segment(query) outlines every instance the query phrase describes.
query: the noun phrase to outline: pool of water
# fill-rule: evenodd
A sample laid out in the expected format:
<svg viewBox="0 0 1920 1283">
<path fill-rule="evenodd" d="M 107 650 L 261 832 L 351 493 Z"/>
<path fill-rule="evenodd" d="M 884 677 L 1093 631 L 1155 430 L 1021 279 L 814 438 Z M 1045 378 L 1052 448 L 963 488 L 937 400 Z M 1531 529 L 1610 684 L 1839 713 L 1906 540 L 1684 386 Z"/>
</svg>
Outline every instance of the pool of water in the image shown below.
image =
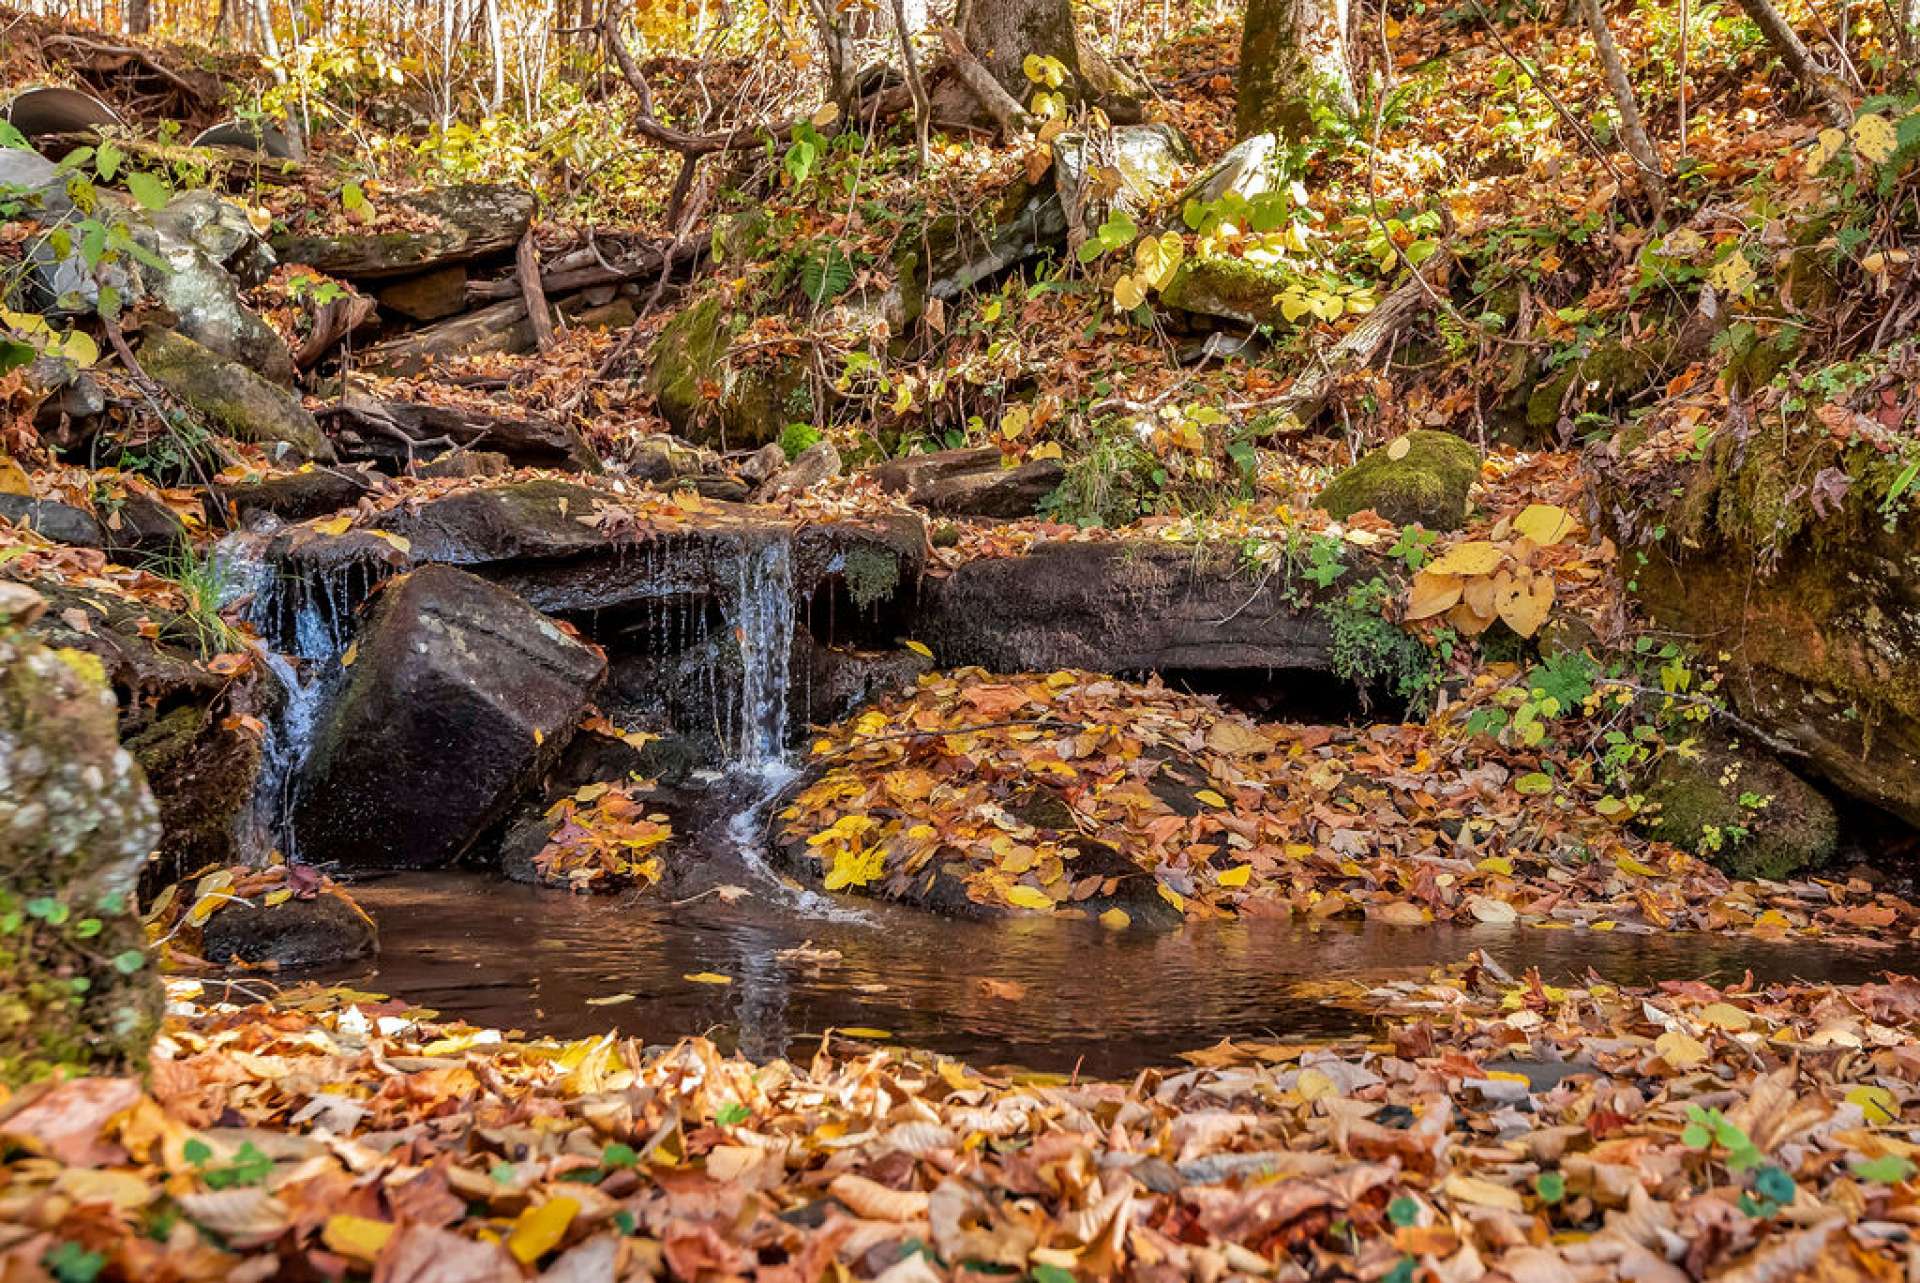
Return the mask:
<svg viewBox="0 0 1920 1283">
<path fill-rule="evenodd" d="M 827 1027 L 868 1029 L 982 1064 L 1119 1076 L 1227 1037 L 1301 1039 L 1362 1031 L 1363 1019 L 1315 992 L 1318 981 L 1410 975 L 1483 949 L 1511 970 L 1537 965 L 1549 980 L 1579 977 L 1590 967 L 1616 983 L 1647 983 L 1668 978 L 1818 979 L 1851 983 L 1920 966 L 1920 954 L 1677 934 L 1636 935 L 1487 927 L 1418 929 L 1252 920 L 1192 924 L 1178 931 L 1106 930 L 1097 924 L 1043 919 L 988 923 L 949 920 L 894 906 L 796 892 L 747 873 L 747 894 L 729 901 L 711 893 L 677 906 L 648 895 L 586 897 L 516 885 L 477 873 L 418 873 L 362 883 L 354 892 L 382 928 L 379 958 L 335 976 L 483 1024 L 570 1037 L 614 1029 L 655 1042 L 701 1033 L 756 1057 L 804 1052 Z M 727 985 L 688 980 L 701 972 L 729 978 Z"/>
</svg>

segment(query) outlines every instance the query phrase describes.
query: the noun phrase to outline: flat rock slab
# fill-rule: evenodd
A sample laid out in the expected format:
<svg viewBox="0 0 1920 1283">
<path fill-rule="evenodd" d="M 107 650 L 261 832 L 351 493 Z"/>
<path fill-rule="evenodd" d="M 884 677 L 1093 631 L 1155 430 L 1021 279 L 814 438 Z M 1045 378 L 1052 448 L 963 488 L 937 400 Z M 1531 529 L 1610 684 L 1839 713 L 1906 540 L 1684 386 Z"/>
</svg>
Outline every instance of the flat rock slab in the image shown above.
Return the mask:
<svg viewBox="0 0 1920 1283">
<path fill-rule="evenodd" d="M 1244 571 L 1234 546 L 1198 549 L 1139 539 L 1093 542 L 1043 542 L 1022 556 L 969 561 L 944 578 L 927 580 L 918 636 L 932 646 L 942 666 L 977 665 L 1001 673 L 1075 668 L 1116 673 L 1304 670 L 1323 673 L 1331 669 L 1331 631 L 1311 599 L 1290 599 L 1278 575 L 1258 576 Z"/>
<path fill-rule="evenodd" d="M 301 859 L 353 868 L 429 868 L 449 864 L 504 815 L 517 797 L 565 747 L 605 671 L 604 659 L 510 593 L 475 576 L 444 566 L 428 566 L 386 587 L 358 636 L 355 660 L 319 728 L 293 810 L 293 830 Z"/>
<path fill-rule="evenodd" d="M 944 516 L 1016 520 L 1036 515 L 1064 477 L 1064 466 L 1059 460 L 1034 460 L 1007 468 L 997 447 L 950 450 L 889 461 L 874 468 L 871 474 L 884 491 L 903 495 L 915 507 Z"/>
<path fill-rule="evenodd" d="M 415 460 L 429 460 L 456 448 L 476 448 L 501 454 L 513 465 L 595 473 L 602 471 L 600 461 L 576 429 L 568 424 L 476 398 L 454 405 L 379 396 L 362 388 L 350 387 L 345 397 L 346 421 L 335 433 L 342 451 L 352 457 L 367 459 L 396 470 Z M 369 424 L 377 424 L 380 430 L 365 430 Z"/>
<path fill-rule="evenodd" d="M 365 280 L 409 275 L 511 249 L 526 232 L 535 206 L 533 194 L 506 186 L 469 183 L 384 199 L 402 207 L 409 216 L 431 225 L 422 230 L 284 235 L 273 239 L 271 246 L 283 262 L 303 264 L 334 276 Z"/>
</svg>

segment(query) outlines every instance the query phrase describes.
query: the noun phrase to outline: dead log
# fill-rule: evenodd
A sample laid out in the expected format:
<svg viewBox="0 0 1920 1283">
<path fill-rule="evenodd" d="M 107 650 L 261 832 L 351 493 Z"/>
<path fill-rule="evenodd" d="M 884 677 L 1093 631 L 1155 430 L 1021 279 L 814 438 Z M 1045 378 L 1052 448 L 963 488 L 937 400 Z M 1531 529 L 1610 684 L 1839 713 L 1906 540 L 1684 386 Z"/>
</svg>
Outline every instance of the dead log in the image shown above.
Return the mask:
<svg viewBox="0 0 1920 1283">
<path fill-rule="evenodd" d="M 300 370 L 311 368 L 350 334 L 374 319 L 377 309 L 373 300 L 359 295 L 350 295 L 325 302 L 314 314 L 312 330 L 292 354 L 294 366 Z"/>
<path fill-rule="evenodd" d="M 543 266 L 540 281 L 543 292 L 552 297 L 605 285 L 617 285 L 658 276 L 665 270 L 676 271 L 708 253 L 709 241 L 702 236 L 680 245 L 654 246 L 633 259 L 621 258 L 603 260 L 585 249 L 558 256 Z M 487 302 L 519 297 L 523 293 L 517 275 L 490 281 L 470 282 L 465 291 L 470 302 Z"/>
<path fill-rule="evenodd" d="M 1379 354 L 1400 331 L 1433 304 L 1450 264 L 1451 255 L 1441 250 L 1419 268 L 1299 376 L 1275 408 L 1283 432 L 1303 431 L 1319 413 L 1342 380 L 1371 366 Z"/>
<path fill-rule="evenodd" d="M 573 427 L 560 421 L 475 397 L 471 403 L 449 405 L 386 397 L 375 394 L 358 380 L 350 381 L 339 403 L 328 411 L 349 421 L 334 433 L 336 447 L 347 458 L 371 461 L 390 470 L 405 466 L 410 460 L 432 458 L 448 449 L 479 449 L 504 455 L 513 465 L 597 473 L 602 469 L 597 456 Z M 370 433 L 353 433 L 352 424 L 380 426 Z"/>
<path fill-rule="evenodd" d="M 542 285 L 538 252 L 533 233 L 530 227 L 521 238 L 516 249 L 516 277 L 530 323 L 536 349 L 542 352 L 550 351 L 555 342 L 555 334 L 546 297 Z"/>
<path fill-rule="evenodd" d="M 1011 138 L 1033 124 L 1032 118 L 973 54 L 960 34 L 951 27 L 941 26 L 938 31 L 950 67 L 962 84 L 996 123 L 1004 138 Z"/>
</svg>

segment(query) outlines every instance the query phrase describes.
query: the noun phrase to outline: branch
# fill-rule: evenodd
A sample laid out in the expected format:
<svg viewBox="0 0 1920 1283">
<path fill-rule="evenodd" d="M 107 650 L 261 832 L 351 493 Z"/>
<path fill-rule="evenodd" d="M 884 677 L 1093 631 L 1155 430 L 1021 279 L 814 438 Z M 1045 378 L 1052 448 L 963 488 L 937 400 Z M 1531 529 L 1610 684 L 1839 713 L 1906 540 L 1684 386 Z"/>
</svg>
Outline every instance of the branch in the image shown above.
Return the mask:
<svg viewBox="0 0 1920 1283">
<path fill-rule="evenodd" d="M 953 27 L 938 27 L 938 33 L 955 74 L 997 124 L 1004 138 L 1010 138 L 1029 127 L 1033 119 L 979 61 L 967 46 L 963 37 Z"/>
<path fill-rule="evenodd" d="M 525 303 L 537 350 L 541 352 L 548 352 L 556 341 L 551 315 L 541 281 L 539 258 L 533 232 L 530 227 L 523 235 L 516 249 L 516 275 L 522 297 Z"/>
<path fill-rule="evenodd" d="M 1789 71 L 1815 93 L 1819 100 L 1819 110 L 1832 126 L 1844 128 L 1850 125 L 1854 115 L 1844 97 L 1832 82 L 1815 64 L 1805 46 L 1782 16 L 1768 0 L 1738 0 L 1740 8 L 1759 28 L 1776 54 Z"/>
<path fill-rule="evenodd" d="M 1658 153 L 1644 128 L 1633 88 L 1601 7 L 1600 0 L 1583 0 L 1582 5 L 1603 70 L 1621 117 L 1621 136 L 1629 155 L 1639 169 L 1656 218 L 1663 216 L 1668 202 L 1664 174 Z"/>
</svg>

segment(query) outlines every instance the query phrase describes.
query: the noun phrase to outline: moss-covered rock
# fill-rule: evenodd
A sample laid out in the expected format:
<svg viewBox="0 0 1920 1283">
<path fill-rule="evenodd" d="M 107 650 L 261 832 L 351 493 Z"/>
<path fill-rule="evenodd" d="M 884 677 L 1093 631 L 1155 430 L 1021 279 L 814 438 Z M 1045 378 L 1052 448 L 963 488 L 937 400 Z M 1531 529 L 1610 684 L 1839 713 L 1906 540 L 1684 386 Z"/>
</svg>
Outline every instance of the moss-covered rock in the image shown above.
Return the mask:
<svg viewBox="0 0 1920 1283">
<path fill-rule="evenodd" d="M 741 365 L 730 359 L 731 334 L 722 300 L 714 294 L 686 309 L 663 329 L 651 348 L 648 384 L 664 417 L 687 440 L 724 449 L 752 448 L 777 439 L 790 420 L 811 415 L 804 368 L 785 365 L 772 369 Z"/>
<path fill-rule="evenodd" d="M 1475 447 L 1450 433 L 1417 429 L 1392 444 L 1375 449 L 1329 483 L 1316 499 L 1316 505 L 1340 521 L 1362 510 L 1370 510 L 1399 525 L 1418 524 L 1432 531 L 1454 531 L 1464 526 L 1469 493 L 1480 472 L 1480 457 Z"/>
<path fill-rule="evenodd" d="M 0 1082 L 20 1082 L 64 1067 L 115 1073 L 143 1068 L 161 1009 L 161 991 L 144 953 L 144 931 L 133 901 L 138 872 L 160 835 L 156 809 L 139 766 L 117 742 L 116 703 L 97 660 L 80 652 L 48 648 L 23 632 L 45 603 L 29 588 L 0 584 Z"/>
<path fill-rule="evenodd" d="M 1218 256 L 1194 258 L 1183 262 L 1161 292 L 1161 303 L 1174 309 L 1254 325 L 1277 325 L 1284 322 L 1278 300 L 1288 284 L 1278 269 L 1265 268 L 1236 257 Z"/>
<path fill-rule="evenodd" d="M 191 339 L 172 331 L 150 328 L 145 331 L 138 358 L 146 372 L 182 402 L 207 417 L 217 430 L 238 440 L 276 447 L 286 462 L 332 462 L 336 458 L 331 444 L 297 397 L 236 362 L 230 361 Z"/>
<path fill-rule="evenodd" d="M 282 261 L 307 265 L 330 275 L 366 279 L 406 275 L 511 249 L 523 236 L 534 212 L 535 200 L 531 193 L 502 185 L 464 184 L 397 196 L 392 202 L 406 210 L 420 229 L 375 233 L 348 230 L 340 233 L 290 234 L 273 238 L 272 248 Z"/>
<path fill-rule="evenodd" d="M 1777 880 L 1820 867 L 1832 859 L 1838 840 L 1837 815 L 1828 799 L 1776 760 L 1729 741 L 1714 740 L 1695 757 L 1670 752 L 1662 758 L 1646 791 L 1650 807 L 1641 814 L 1640 826 L 1653 838 L 1670 842 L 1707 859 L 1734 876 Z"/>
</svg>

